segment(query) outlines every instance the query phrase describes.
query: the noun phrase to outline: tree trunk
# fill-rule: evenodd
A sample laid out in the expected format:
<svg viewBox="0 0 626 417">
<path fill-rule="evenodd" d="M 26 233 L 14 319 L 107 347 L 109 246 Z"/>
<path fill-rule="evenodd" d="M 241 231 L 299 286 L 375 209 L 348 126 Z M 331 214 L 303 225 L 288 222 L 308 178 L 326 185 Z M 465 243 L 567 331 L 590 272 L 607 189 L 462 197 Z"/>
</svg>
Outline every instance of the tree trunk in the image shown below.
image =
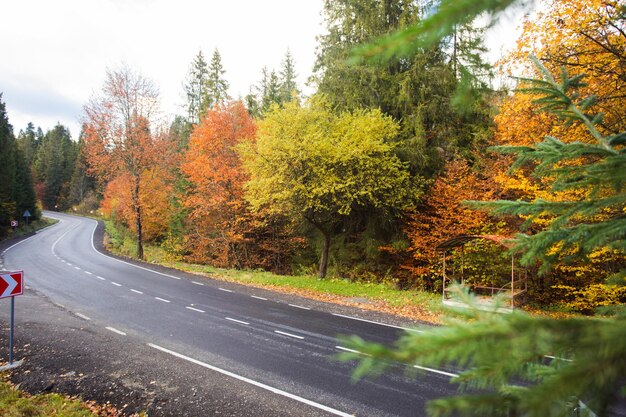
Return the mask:
<svg viewBox="0 0 626 417">
<path fill-rule="evenodd" d="M 330 233 L 327 233 L 323 231 L 322 232 L 324 239 L 322 250 L 321 258 L 319 267 L 318 278 L 321 279 L 325 278 L 327 273 L 328 259 L 329 251 L 331 243 L 331 237 Z"/>
<path fill-rule="evenodd" d="M 141 208 L 139 196 L 140 194 L 140 177 L 135 175 L 134 180 L 134 184 L 132 192 L 132 200 L 133 208 L 135 216 L 136 234 L 136 250 L 138 259 L 143 260 L 144 258 L 142 228 Z"/>
</svg>

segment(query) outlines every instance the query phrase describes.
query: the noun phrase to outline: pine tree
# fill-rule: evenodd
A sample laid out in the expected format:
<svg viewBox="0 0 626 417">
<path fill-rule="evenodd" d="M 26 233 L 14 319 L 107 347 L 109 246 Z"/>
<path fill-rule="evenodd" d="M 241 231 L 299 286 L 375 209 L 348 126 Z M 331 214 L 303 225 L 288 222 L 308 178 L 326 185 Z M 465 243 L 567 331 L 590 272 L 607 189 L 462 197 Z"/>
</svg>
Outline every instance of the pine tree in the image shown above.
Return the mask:
<svg viewBox="0 0 626 417">
<path fill-rule="evenodd" d="M 298 89 L 296 80 L 297 76 L 295 69 L 295 62 L 290 51 L 288 50 L 285 55 L 284 59 L 281 64 L 280 77 L 279 81 L 280 85 L 280 102 L 284 103 L 292 101 L 294 97 L 299 97 L 300 93 L 299 89 Z"/>
<path fill-rule="evenodd" d="M 29 122 L 26 127 L 25 131 L 20 130 L 17 140 L 19 149 L 21 150 L 24 156 L 26 163 L 29 167 L 32 165 L 37 149 L 40 143 L 41 137 L 37 133 L 34 127 L 33 123 Z"/>
<path fill-rule="evenodd" d="M 204 106 L 208 99 L 207 95 L 208 93 L 207 89 L 209 70 L 201 50 L 200 50 L 194 59 L 190 67 L 184 86 L 187 100 L 186 107 L 188 121 L 193 124 L 198 124 L 202 111 L 207 109 Z"/>
<path fill-rule="evenodd" d="M 261 112 L 264 113 L 268 112 L 273 104 L 281 105 L 283 102 L 282 100 L 281 87 L 278 76 L 274 70 L 268 70 L 266 66 L 262 69 L 261 94 L 261 98 L 260 102 L 261 106 Z"/>
<path fill-rule="evenodd" d="M 4 236 L 12 219 L 14 219 L 16 212 L 16 205 L 13 197 L 13 187 L 16 169 L 15 162 L 15 155 L 16 151 L 15 146 L 12 127 L 9 122 L 5 104 L 2 100 L 2 95 L 0 92 L 0 236 Z"/>
<path fill-rule="evenodd" d="M 220 54 L 217 48 L 214 51 L 211 61 L 209 65 L 206 86 L 207 92 L 205 100 L 202 107 L 202 113 L 205 113 L 208 109 L 212 109 L 216 105 L 222 104 L 230 98 L 228 94 L 229 84 L 224 77 L 225 71 L 223 67 Z"/>
</svg>

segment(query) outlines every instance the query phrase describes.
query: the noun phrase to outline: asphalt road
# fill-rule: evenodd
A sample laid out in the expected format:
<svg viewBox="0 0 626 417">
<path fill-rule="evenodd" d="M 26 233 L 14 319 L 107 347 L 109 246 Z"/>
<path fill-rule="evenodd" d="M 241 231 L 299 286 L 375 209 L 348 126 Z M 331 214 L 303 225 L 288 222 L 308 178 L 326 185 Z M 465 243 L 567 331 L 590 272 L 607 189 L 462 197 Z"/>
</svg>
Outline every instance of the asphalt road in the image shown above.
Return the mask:
<svg viewBox="0 0 626 417">
<path fill-rule="evenodd" d="M 390 343 L 404 330 L 397 326 L 367 321 L 349 315 L 317 310 L 303 298 L 295 303 L 266 291 L 238 291 L 239 287 L 158 267 L 121 260 L 105 254 L 94 240 L 97 222 L 91 219 L 55 213 L 45 213 L 61 222 L 6 250 L 3 255 L 4 269 L 25 271 L 26 285 L 85 320 L 110 332 L 110 342 L 135 345 L 171 359 L 168 365 L 180 363 L 180 372 L 189 372 L 190 367 L 198 372 L 216 373 L 221 378 L 230 378 L 293 404 L 293 408 L 280 411 L 285 415 L 304 415 L 303 409 L 310 408 L 311 414 L 374 416 L 421 416 L 426 400 L 456 394 L 456 386 L 449 384 L 451 374 L 446 370 L 430 370 L 410 378 L 401 371 L 355 382 L 350 379 L 354 364 L 337 362 L 333 357 L 343 349 L 335 338 L 342 334 L 356 334 L 367 340 Z"/>
</svg>

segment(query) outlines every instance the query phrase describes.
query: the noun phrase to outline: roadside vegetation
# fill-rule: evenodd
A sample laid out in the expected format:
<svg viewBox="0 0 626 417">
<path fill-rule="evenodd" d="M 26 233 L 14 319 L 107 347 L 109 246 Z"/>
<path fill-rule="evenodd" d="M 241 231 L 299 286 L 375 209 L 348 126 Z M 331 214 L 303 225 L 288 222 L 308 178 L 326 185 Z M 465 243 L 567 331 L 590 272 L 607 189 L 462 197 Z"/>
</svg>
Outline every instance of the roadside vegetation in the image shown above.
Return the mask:
<svg viewBox="0 0 626 417">
<path fill-rule="evenodd" d="M 54 219 L 43 217 L 39 219 L 34 220 L 28 223 L 30 224 L 23 223 L 15 229 L 9 229 L 4 237 L 0 239 L 0 241 L 17 237 L 22 236 L 35 232 L 58 222 L 59 221 Z"/>
<path fill-rule="evenodd" d="M 123 414 L 109 406 L 99 406 L 92 402 L 84 402 L 78 399 L 55 393 L 45 394 L 31 395 L 19 390 L 6 380 L 0 374 L 0 414 L 4 417 L 49 417 L 53 416 L 72 417 L 91 417 L 95 416 L 106 417 L 117 417 Z"/>
</svg>

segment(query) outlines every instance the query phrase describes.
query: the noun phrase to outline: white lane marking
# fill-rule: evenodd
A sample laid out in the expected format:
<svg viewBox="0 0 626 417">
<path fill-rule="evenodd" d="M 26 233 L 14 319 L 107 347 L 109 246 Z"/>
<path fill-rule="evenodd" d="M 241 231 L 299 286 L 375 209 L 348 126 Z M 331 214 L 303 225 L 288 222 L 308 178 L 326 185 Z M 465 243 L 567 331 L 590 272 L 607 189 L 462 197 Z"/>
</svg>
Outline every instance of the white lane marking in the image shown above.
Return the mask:
<svg viewBox="0 0 626 417">
<path fill-rule="evenodd" d="M 193 281 L 191 281 L 192 283 L 197 285 L 204 286 L 204 284 L 199 282 Z"/>
<path fill-rule="evenodd" d="M 299 339 L 304 339 L 304 337 L 292 334 L 286 332 L 278 331 L 280 330 L 275 330 L 274 333 L 275 333 L 291 337 Z"/>
<path fill-rule="evenodd" d="M 88 271 L 83 271 L 86 273 L 84 274 L 93 275 L 92 273 Z"/>
<path fill-rule="evenodd" d="M 163 352 L 184 360 L 222 374 L 234 378 L 238 380 L 255 386 L 308 405 L 341 417 L 353 417 L 353 415 L 341 411 L 315 402 L 273 387 L 236 374 L 181 354 L 176 352 L 148 342 L 148 346 L 154 348 Z"/>
<path fill-rule="evenodd" d="M 170 300 L 167 300 L 159 297 L 155 297 L 155 299 L 163 302 L 170 303 Z"/>
<path fill-rule="evenodd" d="M 101 280 L 106 280 L 106 279 L 100 276 L 97 276 L 95 277 Z"/>
<path fill-rule="evenodd" d="M 117 329 L 116 329 L 112 327 L 107 326 L 106 329 L 111 331 L 120 335 L 126 336 L 126 333 Z"/>
<path fill-rule="evenodd" d="M 187 308 L 187 309 L 202 313 L 205 313 L 205 311 L 203 310 L 188 306 L 184 307 Z"/>
<path fill-rule="evenodd" d="M 51 249 L 51 253 L 55 255 L 57 255 L 55 251 L 56 246 L 62 238 L 63 238 L 71 231 L 78 227 L 78 224 L 76 224 L 73 226 L 56 239 L 54 243 L 52 244 Z M 64 222 L 63 220 L 59 219 L 59 224 Z"/>
<path fill-rule="evenodd" d="M 414 365 L 414 369 L 415 368 L 443 375 L 453 377 L 457 377 L 460 375 L 452 373 L 439 370 L 431 368 L 419 366 L 420 365 Z"/>
<path fill-rule="evenodd" d="M 347 348 L 340 346 L 335 346 L 336 349 L 344 351 L 353 353 L 362 354 L 362 352 L 355 350 Z"/>
<path fill-rule="evenodd" d="M 253 295 L 251 295 L 251 297 L 257 299 L 267 301 L 268 299 L 266 298 Z"/>
<path fill-rule="evenodd" d="M 570 359 L 558 357 L 550 355 L 545 355 L 543 356 L 550 359 L 566 361 L 568 362 L 572 362 L 572 360 Z"/>
<path fill-rule="evenodd" d="M 135 289 L 130 289 L 130 291 L 138 294 L 144 294 L 143 292 Z"/>
<path fill-rule="evenodd" d="M 443 375 L 451 377 L 457 377 L 460 375 L 431 368 L 430 368 L 417 365 L 413 365 L 414 368 L 419 369 L 426 371 Z M 362 352 L 340 346 L 335 346 L 336 349 L 357 354 L 364 355 Z M 366 356 L 370 356 L 371 355 L 365 354 Z"/>
<path fill-rule="evenodd" d="M 332 315 L 345 318 L 361 321 L 379 325 L 395 328 L 421 333 L 425 332 L 424 331 L 400 326 L 383 323 L 365 319 L 360 318 L 351 316 L 334 313 L 332 313 Z"/>
<path fill-rule="evenodd" d="M 111 281 L 111 284 L 115 286 L 121 287 L 122 285 L 118 283 Z"/>
<path fill-rule="evenodd" d="M 221 288 L 218 288 L 218 290 L 226 292 L 228 292 L 232 293 L 234 291 L 227 289 L 223 288 L 219 287 Z"/>
<path fill-rule="evenodd" d="M 69 266 L 73 266 L 71 263 L 67 262 L 65 263 Z"/>
<path fill-rule="evenodd" d="M 73 267 L 77 270 L 81 270 L 81 268 L 77 266 L 75 266 Z"/>
<path fill-rule="evenodd" d="M 230 321 L 245 325 L 249 325 L 249 323 L 244 321 L 239 320 L 228 317 L 225 317 L 225 319 Z"/>
<path fill-rule="evenodd" d="M 93 242 L 95 234 L 96 229 L 98 225 L 98 222 L 94 220 L 95 224 L 92 234 L 91 245 L 93 250 L 97 253 L 112 260 L 134 267 L 140 269 L 147 271 L 174 279 L 179 280 L 182 278 L 175 276 L 160 272 L 147 268 L 137 265 L 124 261 L 118 259 L 105 254 L 97 250 Z"/>
<path fill-rule="evenodd" d="M 84 319 L 85 320 L 89 320 L 87 321 L 92 320 L 89 317 L 81 313 L 75 313 L 75 315 L 79 317 Z"/>
<path fill-rule="evenodd" d="M 310 310 L 310 308 L 308 307 L 301 306 L 293 304 L 288 304 L 289 306 L 297 308 L 306 310 Z"/>
</svg>

